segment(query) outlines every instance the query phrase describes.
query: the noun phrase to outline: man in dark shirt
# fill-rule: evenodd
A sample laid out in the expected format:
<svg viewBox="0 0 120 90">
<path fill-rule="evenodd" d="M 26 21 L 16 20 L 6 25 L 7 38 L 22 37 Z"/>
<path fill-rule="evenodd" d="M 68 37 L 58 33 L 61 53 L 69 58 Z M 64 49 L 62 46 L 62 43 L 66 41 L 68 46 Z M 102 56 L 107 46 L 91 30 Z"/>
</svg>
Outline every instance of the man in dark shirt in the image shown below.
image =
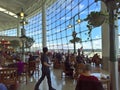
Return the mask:
<svg viewBox="0 0 120 90">
<path fill-rule="evenodd" d="M 48 48 L 47 47 L 43 47 L 43 53 L 41 57 L 42 69 L 42 75 L 40 79 L 38 81 L 35 86 L 35 90 L 39 90 L 39 86 L 44 79 L 45 77 L 46 76 L 48 80 L 47 79 L 48 82 L 49 90 L 57 90 L 53 88 L 51 82 L 50 71 L 49 66 L 50 68 L 51 64 L 49 64 L 49 60 L 47 55 L 48 51 Z"/>
</svg>

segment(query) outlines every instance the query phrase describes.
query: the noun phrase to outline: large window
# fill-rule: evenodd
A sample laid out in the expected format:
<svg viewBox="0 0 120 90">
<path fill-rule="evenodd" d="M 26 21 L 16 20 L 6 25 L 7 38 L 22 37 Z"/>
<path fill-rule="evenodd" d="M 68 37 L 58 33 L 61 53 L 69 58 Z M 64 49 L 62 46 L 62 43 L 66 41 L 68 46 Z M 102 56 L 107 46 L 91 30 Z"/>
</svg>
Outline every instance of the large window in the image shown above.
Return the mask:
<svg viewBox="0 0 120 90">
<path fill-rule="evenodd" d="M 62 50 L 67 51 L 68 49 L 72 51 L 73 49 L 73 44 L 69 41 L 73 38 L 72 36 L 72 32 L 75 30 L 77 34 L 77 38 L 78 37 L 82 39 L 82 42 L 80 43 L 76 43 L 76 49 L 81 48 L 83 45 L 83 49 L 89 49 L 90 53 L 91 52 L 95 50 L 102 49 L 101 42 L 101 27 L 93 28 L 91 34 L 88 34 L 89 30 L 87 27 L 87 21 L 83 21 L 91 11 L 100 11 L 100 9 L 101 3 L 99 2 L 96 3 L 94 0 L 58 0 L 46 9 L 46 27 L 47 33 L 46 38 L 47 36 L 47 45 L 49 49 L 54 50 Z M 32 51 L 41 50 L 42 46 L 42 16 L 41 12 L 39 12 L 35 14 L 37 15 L 31 16 L 33 17 L 28 18 L 28 23 L 25 27 L 26 31 L 26 35 L 34 38 L 35 42 L 31 49 Z M 13 35 L 11 36 L 17 35 L 16 29 L 14 30 L 9 30 L 4 33 L 6 35 Z M 81 19 L 81 23 L 78 24 L 76 21 L 77 20 L 80 18 Z M 68 28 L 69 25 L 72 25 L 72 28 Z M 0 33 L 2 35 L 3 32 Z M 118 24 L 120 24 L 119 22 Z M 47 6 L 47 3 L 46 4 Z"/>
<path fill-rule="evenodd" d="M 76 49 L 80 48 L 82 46 L 86 49 L 91 49 L 89 50 L 93 51 L 93 49 L 101 49 L 101 28 L 94 28 L 91 33 L 91 35 L 88 35 L 89 30 L 88 29 L 86 26 L 87 26 L 87 22 L 82 22 L 79 24 L 75 21 L 80 18 L 82 20 L 86 18 L 88 14 L 92 11 L 99 11 L 100 9 L 100 2 L 96 3 L 95 4 L 94 0 L 88 1 L 90 0 L 58 0 L 57 2 L 52 5 L 52 6 L 47 9 L 47 40 L 47 44 L 50 49 L 54 49 L 55 50 L 57 49 L 64 50 L 66 49 L 73 50 L 73 44 L 69 42 L 73 37 L 72 38 L 72 33 L 74 30 L 74 28 L 77 34 L 77 38 L 78 37 L 82 39 L 82 42 L 80 43 L 76 43 Z M 68 28 L 68 25 L 72 24 L 72 28 Z M 98 44 L 99 42 L 99 46 Z"/>
<path fill-rule="evenodd" d="M 0 36 L 17 36 L 17 29 L 9 29 L 11 30 L 2 31 L 0 32 Z"/>
<path fill-rule="evenodd" d="M 42 47 L 42 16 L 41 15 L 43 14 L 40 13 L 38 13 L 32 17 L 31 16 L 28 20 L 28 24 L 25 26 L 26 30 L 26 36 L 28 36 L 32 37 L 35 41 L 34 45 L 32 46 L 31 51 L 36 51 L 41 49 Z"/>
</svg>

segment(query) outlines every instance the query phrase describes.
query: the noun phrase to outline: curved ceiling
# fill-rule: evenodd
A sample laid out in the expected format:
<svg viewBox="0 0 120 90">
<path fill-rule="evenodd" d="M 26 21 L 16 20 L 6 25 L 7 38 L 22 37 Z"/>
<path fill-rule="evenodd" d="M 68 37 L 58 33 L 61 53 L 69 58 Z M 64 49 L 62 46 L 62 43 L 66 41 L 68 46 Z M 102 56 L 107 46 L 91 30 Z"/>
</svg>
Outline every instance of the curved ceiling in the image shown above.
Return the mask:
<svg viewBox="0 0 120 90">
<path fill-rule="evenodd" d="M 57 0 L 0 0 L 0 31 L 1 31 L 17 27 L 17 24 L 18 20 L 15 16 L 16 15 L 21 12 L 21 10 L 22 8 L 24 12 L 27 16 L 28 17 L 32 15 L 37 11 L 39 10 L 40 12 L 42 5 L 42 1 L 47 3 L 48 6 L 47 7 L 49 6 Z M 13 16 L 10 15 L 11 11 L 12 12 L 14 16 Z M 5 9 L 5 11 L 3 10 L 1 10 L 1 8 Z"/>
</svg>

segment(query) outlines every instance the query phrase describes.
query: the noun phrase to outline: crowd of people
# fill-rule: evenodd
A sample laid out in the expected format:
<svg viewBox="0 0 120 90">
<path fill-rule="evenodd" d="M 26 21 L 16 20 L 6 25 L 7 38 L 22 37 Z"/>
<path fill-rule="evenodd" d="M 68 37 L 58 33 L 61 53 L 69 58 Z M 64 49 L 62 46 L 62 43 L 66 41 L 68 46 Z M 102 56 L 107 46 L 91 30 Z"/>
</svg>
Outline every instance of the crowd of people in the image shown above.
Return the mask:
<svg viewBox="0 0 120 90">
<path fill-rule="evenodd" d="M 81 82 L 85 82 L 83 81 L 84 78 L 86 80 L 88 79 L 88 80 L 93 80 L 94 82 L 96 82 L 96 83 L 99 82 L 98 84 L 99 84 L 100 87 L 96 87 L 96 88 L 101 88 L 101 89 L 93 89 L 93 88 L 92 89 L 89 89 L 89 90 L 103 90 L 101 85 L 99 81 L 96 77 L 90 76 L 90 68 L 89 66 L 91 63 L 94 63 L 95 64 L 95 66 L 99 66 L 99 64 L 102 64 L 102 60 L 97 53 L 91 58 L 86 55 L 84 55 L 84 53 L 79 48 L 77 54 L 71 53 L 68 51 L 68 53 L 64 53 L 62 52 L 62 53 L 58 52 L 56 53 L 55 51 L 54 53 L 51 53 L 48 51 L 48 48 L 46 47 L 43 48 L 43 53 L 40 53 L 40 54 L 39 53 L 37 58 L 34 58 L 34 57 L 32 53 L 29 53 L 26 55 L 26 60 L 25 61 L 27 61 L 29 64 L 31 61 L 38 60 L 39 62 L 41 62 L 42 65 L 42 75 L 41 78 L 38 80 L 38 82 L 36 83 L 36 85 L 35 85 L 35 90 L 39 90 L 39 85 L 40 85 L 40 83 L 44 80 L 45 76 L 47 77 L 48 81 L 49 90 L 57 90 L 52 87 L 51 78 L 50 78 L 51 76 L 50 76 L 50 70 L 49 67 L 51 67 L 51 64 L 49 63 L 49 60 L 53 61 L 54 63 L 53 62 L 54 66 L 61 65 L 61 64 L 64 65 L 64 69 L 65 69 L 65 71 L 67 71 L 66 76 L 72 77 L 73 78 L 75 77 L 76 68 L 78 67 L 78 64 L 83 64 L 84 65 L 83 71 L 81 73 L 78 73 L 76 80 L 78 80 L 75 90 L 88 90 L 88 89 L 85 89 L 84 88 L 83 89 L 81 88 L 83 86 L 81 83 Z M 16 64 L 10 64 L 10 66 L 18 67 L 18 75 L 20 75 L 23 72 L 23 64 L 26 63 L 21 58 L 19 54 L 16 53 L 12 53 L 10 54 L 10 53 L 4 53 L 3 56 L 5 58 L 6 55 L 8 57 L 9 56 L 13 57 L 9 59 L 14 59 L 12 61 L 14 61 L 15 60 L 15 62 Z M 30 75 L 33 75 L 34 74 L 34 72 L 30 73 Z M 1 63 L 2 66 L 4 65 L 4 63 Z M 81 74 L 80 77 L 79 74 Z M 81 87 L 79 87 L 80 85 Z M 3 90 L 5 90 L 4 88 Z M 78 88 L 81 88 L 81 89 Z M 58 66 L 58 67 L 60 67 Z M 1 54 L 2 55 L 2 54 Z M 88 64 L 89 64 L 89 65 Z M 89 76 L 89 77 L 88 77 Z M 82 85 L 82 86 L 81 85 Z M 2 89 L 1 90 L 2 90 Z"/>
<path fill-rule="evenodd" d="M 78 68 L 79 64 L 88 64 L 86 63 L 94 65 L 96 67 L 102 66 L 102 60 L 98 54 L 96 53 L 92 56 L 94 57 L 89 57 L 83 53 L 83 50 L 82 52 L 79 48 L 77 54 L 71 53 L 68 51 L 68 53 L 63 54 L 65 53 L 53 53 L 53 58 L 52 59 L 54 60 L 54 64 L 55 68 L 60 68 L 60 65 L 64 66 L 64 71 L 67 72 L 66 75 L 72 77 L 73 79 L 76 69 Z"/>
<path fill-rule="evenodd" d="M 93 76 L 91 76 L 91 64 L 89 63 L 94 62 L 95 64 L 95 61 L 93 61 L 97 58 L 93 58 L 92 60 L 88 60 L 88 56 L 86 60 L 83 54 L 81 56 L 80 51 L 79 49 L 78 51 L 78 55 L 76 56 L 73 54 L 69 54 L 69 51 L 65 57 L 63 53 L 62 54 L 58 53 L 55 54 L 54 52 L 53 56 L 53 61 L 55 62 L 57 61 L 54 61 L 55 60 L 59 60 L 56 62 L 60 63 L 58 64 L 64 63 L 65 67 L 65 69 L 69 71 L 69 73 L 67 73 L 68 76 L 73 77 L 73 73 L 74 69 L 78 63 L 82 63 L 83 65 L 82 71 L 78 78 L 77 79 L 76 78 L 77 82 L 75 90 L 104 90 L 104 89 L 101 82 L 99 81 L 97 77 Z M 48 80 L 47 80 L 48 82 L 49 90 L 57 90 L 53 88 L 52 85 L 50 75 L 50 71 L 49 67 L 52 65 L 49 63 L 49 57 L 50 57 L 52 56 L 49 56 L 53 54 L 48 55 L 47 56 L 48 49 L 49 48 L 45 47 L 43 49 L 43 54 L 41 56 L 42 72 L 42 74 L 40 78 L 37 83 L 36 82 L 35 89 L 33 90 L 39 90 L 39 87 L 42 81 L 44 80 L 45 76 L 46 76 Z M 96 67 L 98 64 L 97 62 Z M 95 56 L 97 55 L 96 53 Z M 55 64 L 57 63 L 53 63 Z"/>
</svg>

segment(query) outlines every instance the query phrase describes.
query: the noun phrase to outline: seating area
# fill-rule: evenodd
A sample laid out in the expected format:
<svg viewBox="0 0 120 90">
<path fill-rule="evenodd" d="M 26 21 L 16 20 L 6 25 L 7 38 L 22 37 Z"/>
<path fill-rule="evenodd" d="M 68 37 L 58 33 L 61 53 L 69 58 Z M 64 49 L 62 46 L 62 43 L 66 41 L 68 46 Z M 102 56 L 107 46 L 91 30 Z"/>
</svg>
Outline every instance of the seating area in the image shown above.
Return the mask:
<svg viewBox="0 0 120 90">
<path fill-rule="evenodd" d="M 8 88 L 8 90 L 11 90 L 12 87 L 12 90 L 26 90 L 23 87 L 27 86 L 31 84 L 34 84 L 31 86 L 33 86 L 32 88 L 34 88 L 35 83 L 36 83 L 39 78 L 41 74 L 41 68 L 40 70 L 41 65 L 39 62 L 39 69 L 35 61 L 32 61 L 28 63 L 23 63 L 23 70 L 19 75 L 18 73 L 18 69 L 15 67 L 9 68 L 5 67 L 1 67 L 0 72 L 0 82 L 4 83 Z M 64 64 L 62 62 L 59 68 L 55 68 L 53 62 L 53 67 L 51 68 L 52 72 L 51 75 L 52 73 L 52 79 L 56 81 L 56 83 L 52 83 L 57 87 L 57 82 L 62 82 L 60 85 L 62 86 L 60 87 L 62 88 L 65 83 L 66 86 L 65 82 L 71 81 L 69 83 L 74 85 L 71 85 L 75 88 L 77 80 L 77 79 L 82 72 L 82 67 L 83 69 L 84 65 L 83 63 L 79 64 L 76 65 L 76 68 L 74 68 L 73 73 L 73 77 L 69 76 L 69 71 L 66 71 L 65 68 Z M 96 77 L 100 78 L 101 76 L 100 75 L 102 71 L 102 74 L 107 75 L 103 77 L 101 78 L 104 78 L 99 80 L 102 82 L 105 89 L 106 90 L 110 90 L 110 78 L 107 79 L 107 77 L 108 73 L 101 69 L 102 68 L 97 67 L 93 67 L 93 72 L 96 76 Z M 17 66 L 15 65 L 7 65 L 11 67 L 12 66 Z M 65 90 L 66 89 L 59 89 L 61 90 Z M 26 86 L 21 86 L 21 85 L 25 85 Z M 61 84 L 63 83 L 63 85 L 61 85 Z M 42 87 L 44 87 L 43 85 Z M 29 89 L 31 90 L 33 89 Z M 70 90 L 72 90 L 71 88 Z"/>
<path fill-rule="evenodd" d="M 75 56 L 72 52 L 71 54 L 67 53 L 64 55 L 63 55 L 60 53 L 59 53 L 62 58 L 57 60 L 55 55 L 53 59 L 53 57 L 54 53 L 48 56 L 52 58 L 48 61 L 53 64 L 53 65 L 52 69 L 51 67 L 52 73 L 57 73 L 51 77 L 53 77 L 53 76 L 60 79 L 60 81 L 63 80 L 66 82 L 66 79 L 69 80 L 77 82 L 77 81 L 79 77 L 83 72 L 84 65 L 86 64 L 90 64 L 92 68 L 92 75 L 94 75 L 100 80 L 103 85 L 105 89 L 106 90 L 111 90 L 111 77 L 109 72 L 104 70 L 103 71 L 102 64 L 102 59 L 96 54 L 92 56 L 94 57 L 85 57 L 84 54 L 77 55 Z M 19 56 L 19 53 L 13 56 L 15 57 L 13 60 L 12 54 L 12 52 L 10 56 L 9 54 L 6 53 L 7 57 L 9 55 L 9 58 L 5 57 L 7 58 L 5 60 L 10 58 L 11 62 L 9 61 L 5 61 L 5 63 L 2 63 L 0 71 L 0 82 L 3 83 L 7 86 L 8 90 L 11 90 L 11 87 L 13 90 L 17 90 L 23 87 L 18 87 L 23 84 L 28 85 L 31 83 L 33 83 L 35 84 L 40 77 L 41 75 L 41 63 L 40 58 L 42 54 L 37 55 L 40 56 L 35 59 L 33 57 L 35 56 L 31 55 L 34 53 L 28 53 L 29 57 L 30 56 L 27 61 L 23 62 Z M 76 84 L 75 82 L 74 86 L 74 88 Z M 57 71 L 58 73 L 55 72 Z M 5 64 L 6 63 L 8 64 Z M 12 80 L 14 81 L 11 81 Z"/>
</svg>

